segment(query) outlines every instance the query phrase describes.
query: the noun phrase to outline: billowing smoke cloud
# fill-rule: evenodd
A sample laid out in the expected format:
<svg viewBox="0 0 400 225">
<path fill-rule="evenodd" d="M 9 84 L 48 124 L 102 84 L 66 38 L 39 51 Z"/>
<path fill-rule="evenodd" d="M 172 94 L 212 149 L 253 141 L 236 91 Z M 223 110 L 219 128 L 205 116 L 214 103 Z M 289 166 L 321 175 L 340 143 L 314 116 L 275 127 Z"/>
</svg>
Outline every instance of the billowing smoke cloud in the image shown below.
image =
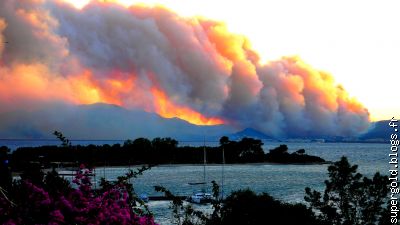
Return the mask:
<svg viewBox="0 0 400 225">
<path fill-rule="evenodd" d="M 355 135 L 369 127 L 369 115 L 367 110 L 340 86 L 336 85 L 331 75 L 313 68 L 297 57 L 286 57 L 277 61 L 261 64 L 258 56 L 244 36 L 230 33 L 224 24 L 202 18 L 184 18 L 162 7 L 133 6 L 126 8 L 117 4 L 94 1 L 80 10 L 60 1 L 28 0 L 23 1 L 3 0 L 0 4 L 0 102 L 3 106 L 0 110 L 0 130 L 5 128 L 5 114 L 20 111 L 27 113 L 61 102 L 68 104 L 88 104 L 100 102 L 113 104 L 128 108 L 134 108 L 156 113 L 167 118 L 178 117 L 191 123 L 201 125 L 228 124 L 238 128 L 252 127 L 275 137 L 330 136 Z"/>
</svg>

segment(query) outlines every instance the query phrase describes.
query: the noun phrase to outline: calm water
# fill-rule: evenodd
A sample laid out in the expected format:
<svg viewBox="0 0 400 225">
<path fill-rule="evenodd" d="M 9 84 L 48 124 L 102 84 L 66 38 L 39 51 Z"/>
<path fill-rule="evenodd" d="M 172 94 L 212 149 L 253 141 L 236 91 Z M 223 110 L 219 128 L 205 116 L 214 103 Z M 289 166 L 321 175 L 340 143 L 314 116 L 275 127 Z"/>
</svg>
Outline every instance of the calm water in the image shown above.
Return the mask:
<svg viewBox="0 0 400 225">
<path fill-rule="evenodd" d="M 37 147 L 47 145 L 60 145 L 60 141 L 56 139 L 40 140 L 18 139 L 0 139 L 0 146 L 6 146 L 12 150 L 15 150 L 20 147 Z M 119 144 L 123 144 L 125 140 L 71 140 L 72 144 L 77 145 L 87 145 L 92 144 L 99 145 L 110 144 L 108 145 Z"/>
<path fill-rule="evenodd" d="M 224 193 L 227 194 L 234 190 L 249 188 L 259 193 L 266 192 L 279 199 L 289 202 L 302 202 L 304 197 L 304 188 L 307 186 L 320 191 L 324 189 L 324 180 L 327 179 L 327 165 L 280 165 L 247 164 L 243 165 L 224 165 Z M 359 172 L 370 177 L 378 171 L 386 175 L 389 168 L 388 164 L 389 144 L 370 144 L 348 143 L 287 143 L 290 152 L 303 148 L 305 149 L 307 154 L 316 155 L 330 161 L 337 161 L 343 155 L 348 157 L 351 163 L 359 165 Z M 183 195 L 188 196 L 202 187 L 195 187 L 188 184 L 190 182 L 198 182 L 203 180 L 203 166 L 199 165 L 165 165 L 152 168 L 134 181 L 135 189 L 137 193 L 146 193 L 151 196 L 160 194 L 155 192 L 153 187 L 158 184 L 167 188 L 177 195 Z M 172 215 L 168 209 L 169 203 L 165 201 L 149 202 L 150 207 L 155 214 L 157 221 L 163 224 L 167 224 Z M 116 167 L 96 168 L 96 180 L 104 176 L 110 180 L 114 180 L 118 176 L 125 174 L 129 168 Z M 222 165 L 209 165 L 206 167 L 207 181 L 216 180 L 220 185 L 222 182 Z M 265 152 L 276 147 L 283 143 L 273 142 L 269 142 L 264 145 Z"/>
</svg>

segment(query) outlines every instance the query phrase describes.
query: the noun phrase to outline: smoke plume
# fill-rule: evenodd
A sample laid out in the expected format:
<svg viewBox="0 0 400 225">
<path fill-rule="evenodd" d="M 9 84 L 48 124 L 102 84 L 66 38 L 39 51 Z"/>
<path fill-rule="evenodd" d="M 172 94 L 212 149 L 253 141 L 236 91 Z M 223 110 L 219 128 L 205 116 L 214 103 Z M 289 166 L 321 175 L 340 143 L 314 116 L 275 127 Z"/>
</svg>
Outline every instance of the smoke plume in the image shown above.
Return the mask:
<svg viewBox="0 0 400 225">
<path fill-rule="evenodd" d="M 253 128 L 275 137 L 353 136 L 365 130 L 369 124 L 369 114 L 366 108 L 352 97 L 327 73 L 316 69 L 304 62 L 298 57 L 285 57 L 276 61 L 261 63 L 258 55 L 246 37 L 229 32 L 224 23 L 201 18 L 184 18 L 163 7 L 134 6 L 127 8 L 116 3 L 93 1 L 80 10 L 62 1 L 28 0 L 1 0 L 0 5 L 0 88 L 0 130 L 10 129 L 9 115 L 15 113 L 40 117 L 36 112 L 58 106 L 102 103 L 114 104 L 129 109 L 141 109 L 168 118 L 176 117 L 198 125 L 226 124 L 238 128 Z M 63 118 L 63 112 L 55 109 L 59 117 Z"/>
</svg>

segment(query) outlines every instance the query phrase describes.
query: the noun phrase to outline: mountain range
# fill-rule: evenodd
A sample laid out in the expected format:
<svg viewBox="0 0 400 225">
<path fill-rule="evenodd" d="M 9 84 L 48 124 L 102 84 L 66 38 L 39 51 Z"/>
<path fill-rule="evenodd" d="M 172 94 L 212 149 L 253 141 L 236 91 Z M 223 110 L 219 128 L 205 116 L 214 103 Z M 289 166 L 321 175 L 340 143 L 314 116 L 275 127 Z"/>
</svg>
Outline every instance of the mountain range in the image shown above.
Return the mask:
<svg viewBox="0 0 400 225">
<path fill-rule="evenodd" d="M 41 109 L 27 113 L 19 111 L 15 111 L 0 115 L 2 119 L 2 123 L 0 127 L 0 137 L 4 139 L 41 139 L 54 138 L 52 133 L 56 130 L 61 132 L 67 137 L 71 139 L 88 140 L 119 140 L 134 139 L 140 137 L 152 138 L 157 137 L 171 137 L 180 140 L 203 141 L 205 136 L 209 139 L 218 140 L 221 134 L 228 134 L 238 131 L 228 125 L 205 126 L 197 126 L 177 118 L 164 118 L 155 113 L 151 113 L 139 110 L 130 110 L 118 106 L 106 104 L 74 105 L 59 104 L 56 106 L 52 105 Z"/>
<path fill-rule="evenodd" d="M 39 139 L 54 138 L 52 134 L 55 130 L 60 131 L 67 137 L 71 139 L 102 140 L 119 140 L 134 139 L 140 137 L 152 138 L 157 137 L 171 137 L 183 141 L 202 141 L 205 139 L 208 141 L 218 141 L 221 136 L 227 136 L 232 140 L 237 140 L 246 137 L 250 137 L 260 139 L 274 139 L 273 137 L 252 128 L 241 129 L 230 125 L 198 126 L 177 118 L 164 118 L 154 113 L 137 110 L 126 109 L 115 105 L 105 104 L 77 105 L 58 104 L 55 106 L 43 107 L 37 110 L 33 110 L 29 113 L 18 111 L 9 112 L 1 114 L 0 138 L 16 138 Z M 383 142 L 389 139 L 392 129 L 387 125 L 389 121 L 379 121 L 371 124 L 370 130 L 358 137 L 313 137 L 309 139 L 321 138 L 326 141 L 351 141 L 374 142 Z M 289 137 L 289 138 L 279 140 L 284 140 L 297 137 Z"/>
</svg>

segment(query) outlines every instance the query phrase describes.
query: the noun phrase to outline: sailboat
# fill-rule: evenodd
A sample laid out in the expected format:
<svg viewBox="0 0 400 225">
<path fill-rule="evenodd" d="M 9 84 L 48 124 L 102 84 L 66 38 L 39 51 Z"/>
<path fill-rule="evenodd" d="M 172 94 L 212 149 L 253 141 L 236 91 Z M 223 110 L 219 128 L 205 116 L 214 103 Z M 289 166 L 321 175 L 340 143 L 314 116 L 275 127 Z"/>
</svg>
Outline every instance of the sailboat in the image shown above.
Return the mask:
<svg viewBox="0 0 400 225">
<path fill-rule="evenodd" d="M 224 198 L 224 175 L 225 159 L 224 148 L 222 148 L 222 172 L 221 176 L 222 174 L 221 179 L 222 177 L 221 182 L 221 196 L 220 200 L 223 200 Z"/>
<path fill-rule="evenodd" d="M 205 204 L 210 203 L 212 202 L 214 198 L 213 198 L 212 194 L 206 192 L 206 183 L 207 185 L 206 178 L 206 163 L 207 165 L 206 156 L 205 142 L 204 140 L 203 155 L 203 182 L 190 182 L 189 185 L 203 185 L 202 190 L 199 192 L 192 194 L 194 195 L 189 196 L 187 200 L 190 202 L 200 204 Z"/>
</svg>

